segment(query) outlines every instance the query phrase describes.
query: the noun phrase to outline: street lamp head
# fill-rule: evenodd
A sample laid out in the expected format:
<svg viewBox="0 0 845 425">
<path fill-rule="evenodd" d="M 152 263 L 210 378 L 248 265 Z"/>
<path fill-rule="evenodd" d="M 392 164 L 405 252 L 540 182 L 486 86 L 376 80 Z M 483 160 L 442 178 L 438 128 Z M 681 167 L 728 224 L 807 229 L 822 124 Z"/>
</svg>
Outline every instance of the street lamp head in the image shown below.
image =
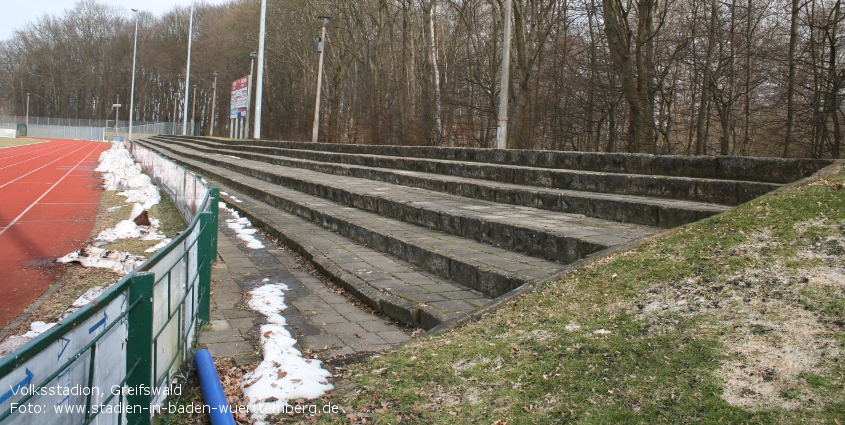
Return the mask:
<svg viewBox="0 0 845 425">
<path fill-rule="evenodd" d="M 139 9 L 135 8 L 130 9 L 133 11 L 131 12 L 138 12 Z"/>
<path fill-rule="evenodd" d="M 219 71 L 214 71 L 213 75 L 216 77 L 219 75 Z"/>
<path fill-rule="evenodd" d="M 327 26 L 331 18 L 329 15 L 322 15 L 317 17 L 317 18 L 323 20 L 323 26 Z"/>
<path fill-rule="evenodd" d="M 257 52 L 252 52 L 248 55 L 252 58 L 256 58 L 257 56 Z"/>
</svg>

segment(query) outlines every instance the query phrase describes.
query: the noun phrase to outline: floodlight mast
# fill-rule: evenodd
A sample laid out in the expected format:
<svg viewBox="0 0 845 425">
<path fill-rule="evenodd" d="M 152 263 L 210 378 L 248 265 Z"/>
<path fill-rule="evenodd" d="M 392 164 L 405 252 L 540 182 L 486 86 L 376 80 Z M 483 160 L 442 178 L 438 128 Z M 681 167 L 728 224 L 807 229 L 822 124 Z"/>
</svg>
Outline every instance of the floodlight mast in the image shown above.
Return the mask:
<svg viewBox="0 0 845 425">
<path fill-rule="evenodd" d="M 138 44 L 138 9 L 133 7 L 132 11 L 135 15 L 135 30 L 134 41 L 133 60 L 132 77 L 130 98 L 129 119 L 128 139 L 133 140 L 133 127 L 134 105 L 135 78 L 136 74 L 137 42 Z"/>
<path fill-rule="evenodd" d="M 263 90 L 264 68 L 264 55 L 265 45 L 266 23 L 266 18 L 267 0 L 261 0 L 260 27 L 259 34 L 258 65 L 256 83 L 255 112 L 254 117 L 254 139 L 261 139 L 261 120 L 262 112 Z"/>
<path fill-rule="evenodd" d="M 322 16 L 318 16 L 318 19 L 322 19 L 323 23 L 321 31 L 321 36 L 317 41 L 317 49 L 319 53 L 319 59 L 317 83 L 317 91 L 316 96 L 314 122 L 312 132 L 312 142 L 316 143 L 318 140 L 320 114 L 321 92 L 323 70 L 325 38 L 326 36 L 326 28 L 330 20 L 330 16 L 324 15 Z"/>
<path fill-rule="evenodd" d="M 250 123 L 249 125 L 250 115 L 249 107 L 252 99 L 252 84 L 254 69 L 255 58 L 258 56 L 258 52 L 251 52 L 249 55 L 251 59 L 250 62 L 250 68 L 247 86 L 247 106 L 246 115 L 244 121 L 244 139 L 248 139 L 250 136 Z"/>
<path fill-rule="evenodd" d="M 186 72 L 185 92 L 184 97 L 185 98 L 183 112 L 183 136 L 187 136 L 188 114 L 188 102 L 190 83 L 191 54 L 192 46 L 192 33 L 194 13 L 194 3 L 192 0 L 191 3 L 189 26 L 187 63 Z"/>
<path fill-rule="evenodd" d="M 212 100 L 211 111 L 210 133 L 210 137 L 214 137 L 214 129 L 216 121 L 216 108 L 217 86 L 217 80 L 219 75 L 219 71 L 214 71 L 213 95 Z"/>
</svg>

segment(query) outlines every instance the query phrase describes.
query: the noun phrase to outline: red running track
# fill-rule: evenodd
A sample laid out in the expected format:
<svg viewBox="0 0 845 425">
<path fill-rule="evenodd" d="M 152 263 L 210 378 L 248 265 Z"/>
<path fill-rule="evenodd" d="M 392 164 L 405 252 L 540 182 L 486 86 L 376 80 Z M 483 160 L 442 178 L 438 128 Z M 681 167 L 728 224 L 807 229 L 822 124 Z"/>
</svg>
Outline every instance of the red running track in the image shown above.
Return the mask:
<svg viewBox="0 0 845 425">
<path fill-rule="evenodd" d="M 109 143 L 63 140 L 52 140 L 44 143 L 0 149 L 0 254 L 0 329 L 10 323 L 55 282 L 64 268 L 53 261 L 81 247 L 88 241 L 94 226 L 102 192 L 100 175 L 93 170 L 98 166 L 99 155 L 110 147 Z"/>
</svg>

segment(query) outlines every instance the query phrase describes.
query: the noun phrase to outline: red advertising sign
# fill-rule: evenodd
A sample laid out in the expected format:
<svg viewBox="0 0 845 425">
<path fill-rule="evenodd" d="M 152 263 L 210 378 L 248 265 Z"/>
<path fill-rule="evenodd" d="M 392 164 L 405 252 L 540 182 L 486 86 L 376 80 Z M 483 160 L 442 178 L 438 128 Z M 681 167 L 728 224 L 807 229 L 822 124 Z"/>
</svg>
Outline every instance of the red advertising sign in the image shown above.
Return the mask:
<svg viewBox="0 0 845 425">
<path fill-rule="evenodd" d="M 247 75 L 231 82 L 231 87 L 230 118 L 246 118 L 249 101 L 248 87 L 249 79 Z"/>
</svg>

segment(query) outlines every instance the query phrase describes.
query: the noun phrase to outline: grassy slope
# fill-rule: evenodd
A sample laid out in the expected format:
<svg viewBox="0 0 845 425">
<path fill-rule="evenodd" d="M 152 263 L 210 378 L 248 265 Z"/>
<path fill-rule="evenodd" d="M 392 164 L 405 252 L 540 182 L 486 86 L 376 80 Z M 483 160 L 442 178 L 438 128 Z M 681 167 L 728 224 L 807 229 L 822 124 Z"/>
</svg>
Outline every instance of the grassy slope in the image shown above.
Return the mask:
<svg viewBox="0 0 845 425">
<path fill-rule="evenodd" d="M 32 139 L 22 138 L 6 138 L 0 137 L 0 148 L 24 145 L 42 142 L 45 140 Z"/>
<path fill-rule="evenodd" d="M 435 337 L 423 339 L 350 369 L 330 401 L 345 407 L 347 416 L 323 417 L 324 421 L 380 423 L 778 423 L 845 423 L 845 361 L 841 360 L 845 335 L 845 190 L 840 190 L 845 177 L 841 170 L 823 180 L 764 197 L 727 213 L 671 231 L 633 251 L 614 256 L 565 276 L 477 323 Z"/>
</svg>

